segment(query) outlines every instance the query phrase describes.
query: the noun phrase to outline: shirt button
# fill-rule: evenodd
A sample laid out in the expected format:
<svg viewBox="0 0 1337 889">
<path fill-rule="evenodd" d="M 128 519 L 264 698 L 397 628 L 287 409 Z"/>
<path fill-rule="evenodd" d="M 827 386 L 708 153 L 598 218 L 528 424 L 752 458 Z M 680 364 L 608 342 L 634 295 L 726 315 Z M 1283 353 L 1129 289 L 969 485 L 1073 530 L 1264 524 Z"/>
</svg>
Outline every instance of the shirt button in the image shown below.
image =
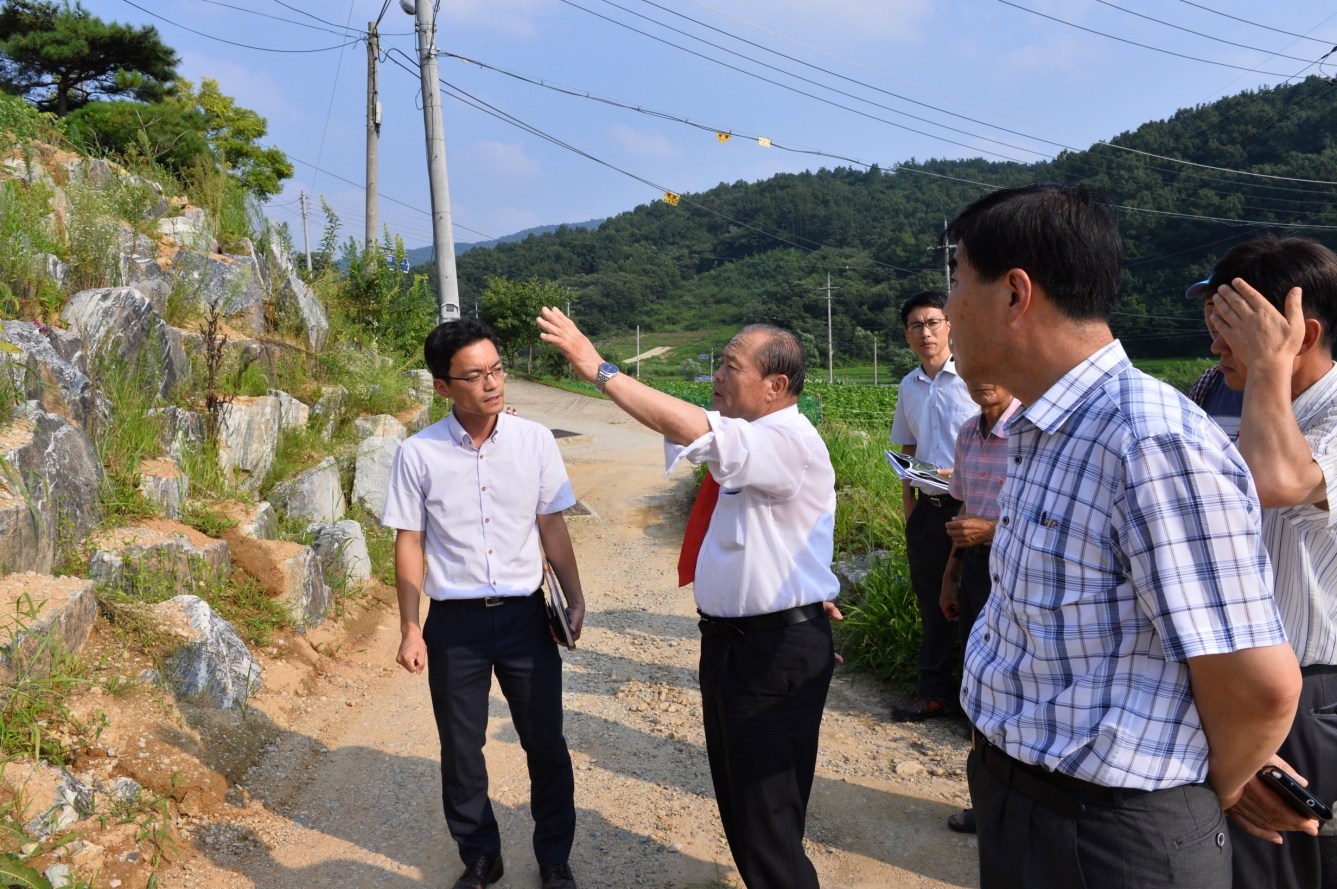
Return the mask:
<svg viewBox="0 0 1337 889">
<path fill-rule="evenodd" d="M 489 549 L 488 552 L 488 554 L 493 554 L 493 550 L 491 549 Z"/>
<path fill-rule="evenodd" d="M 1000 579 L 998 575 L 994 574 L 993 576 L 992 574 L 992 580 L 994 584 L 995 584 L 999 583 Z"/>
<path fill-rule="evenodd" d="M 495 581 L 492 581 L 492 585 L 497 585 L 497 581 L 493 580 Z"/>
<path fill-rule="evenodd" d="M 1020 455 L 1014 457 L 1014 463 L 1018 465 L 1022 462 L 1022 459 Z"/>
<path fill-rule="evenodd" d="M 983 637 L 983 641 L 988 642 L 989 642 L 991 638 L 990 634 L 986 632 Z"/>
<path fill-rule="evenodd" d="M 1003 525 L 1008 525 L 1009 523 L 1009 517 L 1004 516 L 1001 521 Z"/>
<path fill-rule="evenodd" d="M 485 523 L 490 523 L 490 518 L 485 518 Z"/>
<path fill-rule="evenodd" d="M 487 489 L 487 487 L 486 486 L 482 486 L 481 490 L 485 492 Z"/>
</svg>

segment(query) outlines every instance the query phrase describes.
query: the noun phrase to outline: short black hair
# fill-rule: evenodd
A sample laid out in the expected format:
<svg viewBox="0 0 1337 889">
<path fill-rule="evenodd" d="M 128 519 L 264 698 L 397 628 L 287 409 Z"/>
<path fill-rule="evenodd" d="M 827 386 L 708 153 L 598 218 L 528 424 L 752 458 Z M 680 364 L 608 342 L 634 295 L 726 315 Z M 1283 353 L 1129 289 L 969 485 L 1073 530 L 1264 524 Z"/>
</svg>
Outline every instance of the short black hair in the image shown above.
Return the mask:
<svg viewBox="0 0 1337 889">
<path fill-rule="evenodd" d="M 441 323 L 427 336 L 424 347 L 425 363 L 435 379 L 448 380 L 453 357 L 458 351 L 480 341 L 487 340 L 499 348 L 497 334 L 490 324 L 476 318 L 464 317 L 460 319 Z"/>
<path fill-rule="evenodd" d="M 1335 344 L 1333 331 L 1337 329 L 1337 253 L 1314 241 L 1298 237 L 1279 238 L 1268 234 L 1231 247 L 1215 265 L 1209 283 L 1209 295 L 1214 294 L 1221 285 L 1228 285 L 1238 277 L 1260 292 L 1273 306 L 1284 312 L 1286 294 L 1295 286 L 1303 290 L 1302 303 L 1304 317 L 1318 320 L 1322 327 L 1321 341 L 1332 354 Z"/>
<path fill-rule="evenodd" d="M 1117 302 L 1123 252 L 1116 209 L 1105 193 L 1081 185 L 1037 184 L 995 191 L 974 202 L 950 222 L 943 236 L 965 245 L 968 262 L 984 281 L 992 283 L 1011 269 L 1023 269 L 1064 315 L 1074 320 L 1108 320 Z"/>
<path fill-rule="evenodd" d="M 742 328 L 734 339 L 755 334 L 765 337 L 753 350 L 763 377 L 780 374 L 788 378 L 787 394 L 794 396 L 801 395 L 805 382 L 805 353 L 800 339 L 791 331 L 770 324 L 754 324 Z"/>
<path fill-rule="evenodd" d="M 934 290 L 924 290 L 909 297 L 901 307 L 900 315 L 903 326 L 908 324 L 908 317 L 913 310 L 923 307 L 933 307 L 945 311 L 947 300 L 947 294 Z"/>
</svg>

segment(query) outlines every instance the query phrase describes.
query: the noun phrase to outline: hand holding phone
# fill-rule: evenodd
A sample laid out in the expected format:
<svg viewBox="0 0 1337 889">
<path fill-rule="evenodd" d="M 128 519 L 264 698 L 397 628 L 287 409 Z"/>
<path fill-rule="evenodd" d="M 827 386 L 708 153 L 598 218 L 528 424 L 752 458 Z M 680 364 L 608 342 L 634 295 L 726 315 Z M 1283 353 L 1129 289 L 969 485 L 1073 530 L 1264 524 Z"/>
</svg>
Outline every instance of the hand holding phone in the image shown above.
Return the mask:
<svg viewBox="0 0 1337 889">
<path fill-rule="evenodd" d="M 1333 813 L 1330 807 L 1317 798 L 1287 773 L 1275 765 L 1270 764 L 1263 767 L 1257 774 L 1260 780 L 1271 789 L 1299 814 L 1325 822 L 1333 820 Z"/>
</svg>

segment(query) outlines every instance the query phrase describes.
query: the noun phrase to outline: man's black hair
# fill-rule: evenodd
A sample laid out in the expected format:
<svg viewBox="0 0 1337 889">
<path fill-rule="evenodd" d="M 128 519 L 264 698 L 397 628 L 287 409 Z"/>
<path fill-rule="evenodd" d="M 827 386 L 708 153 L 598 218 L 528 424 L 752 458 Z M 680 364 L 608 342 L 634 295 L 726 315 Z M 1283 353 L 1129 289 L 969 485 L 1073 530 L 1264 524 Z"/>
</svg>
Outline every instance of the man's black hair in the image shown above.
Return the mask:
<svg viewBox="0 0 1337 889">
<path fill-rule="evenodd" d="M 934 290 L 926 290 L 915 294 L 908 298 L 902 306 L 900 312 L 902 324 L 907 326 L 909 315 L 913 310 L 924 307 L 937 308 L 944 311 L 948 300 L 947 294 Z"/>
<path fill-rule="evenodd" d="M 992 192 L 971 204 L 948 225 L 943 237 L 964 244 L 967 261 L 984 282 L 993 282 L 1013 268 L 1025 271 L 1061 313 L 1071 319 L 1107 321 L 1117 302 L 1121 271 L 1122 245 L 1115 206 L 1102 192 L 1080 185 L 1035 184 Z"/>
<path fill-rule="evenodd" d="M 801 342 L 793 332 L 768 324 L 754 324 L 743 328 L 734 338 L 755 335 L 765 338 L 758 343 L 753 351 L 758 363 L 762 377 L 781 374 L 788 378 L 787 395 L 797 396 L 802 393 L 805 382 L 805 353 Z"/>
<path fill-rule="evenodd" d="M 426 338 L 424 349 L 425 363 L 435 379 L 448 380 L 453 357 L 458 351 L 480 341 L 487 340 L 498 346 L 497 334 L 490 324 L 476 318 L 464 317 L 458 320 L 441 323 Z"/>
<path fill-rule="evenodd" d="M 1308 239 L 1296 237 L 1278 238 L 1270 234 L 1230 247 L 1216 265 L 1209 281 L 1209 293 L 1214 294 L 1220 285 L 1228 285 L 1239 277 L 1259 292 L 1274 306 L 1284 313 L 1286 295 L 1294 286 L 1302 289 L 1303 316 L 1318 320 L 1322 327 L 1321 342 L 1332 353 L 1336 342 L 1332 334 L 1337 328 L 1337 255 L 1327 247 Z"/>
</svg>

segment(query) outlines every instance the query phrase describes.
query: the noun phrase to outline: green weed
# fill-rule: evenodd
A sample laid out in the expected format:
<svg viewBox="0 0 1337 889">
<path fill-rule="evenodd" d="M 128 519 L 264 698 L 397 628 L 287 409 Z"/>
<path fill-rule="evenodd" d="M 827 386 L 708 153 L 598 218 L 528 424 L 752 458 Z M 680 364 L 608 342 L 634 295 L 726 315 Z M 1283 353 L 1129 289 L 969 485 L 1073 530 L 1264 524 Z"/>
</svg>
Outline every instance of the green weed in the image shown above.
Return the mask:
<svg viewBox="0 0 1337 889">
<path fill-rule="evenodd" d="M 72 732 L 77 735 L 85 734 L 85 728 L 65 707 L 64 700 L 71 690 L 87 684 L 88 664 L 82 659 L 65 649 L 56 631 L 38 635 L 31 632 L 39 617 L 43 604 L 25 595 L 0 626 L 0 653 L 13 675 L 0 692 L 0 757 L 31 754 L 34 762 L 43 759 L 63 764 L 68 760 Z"/>
<path fill-rule="evenodd" d="M 132 366 L 103 354 L 94 357 L 91 363 L 90 380 L 95 391 L 108 399 L 109 411 L 95 420 L 91 432 L 104 469 L 102 501 L 107 518 L 157 515 L 157 508 L 139 489 L 141 463 L 158 455 L 160 423 L 150 414 L 156 405 L 156 370 L 145 366 Z"/>
</svg>

